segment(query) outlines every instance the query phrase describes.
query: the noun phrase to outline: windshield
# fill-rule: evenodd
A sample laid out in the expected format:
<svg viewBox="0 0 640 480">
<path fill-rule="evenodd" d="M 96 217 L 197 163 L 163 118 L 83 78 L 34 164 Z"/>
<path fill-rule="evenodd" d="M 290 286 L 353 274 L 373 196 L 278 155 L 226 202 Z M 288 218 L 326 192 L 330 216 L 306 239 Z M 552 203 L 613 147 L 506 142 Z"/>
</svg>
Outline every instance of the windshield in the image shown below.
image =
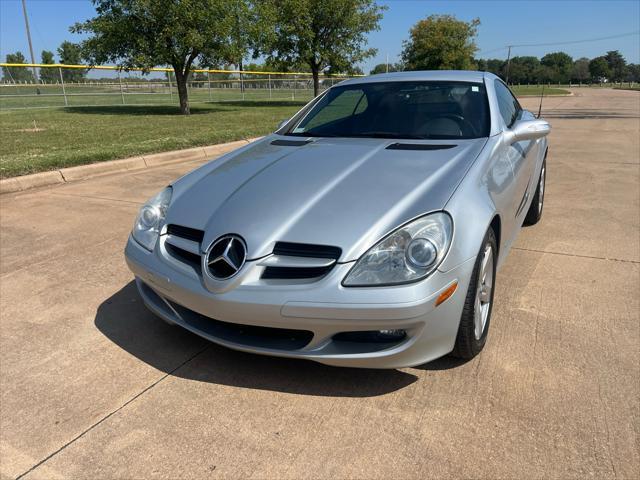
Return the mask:
<svg viewBox="0 0 640 480">
<path fill-rule="evenodd" d="M 487 137 L 489 133 L 489 111 L 485 87 L 482 83 L 413 81 L 409 82 L 399 81 L 395 82 L 367 83 L 339 86 L 331 89 L 297 122 L 284 134 L 298 136 L 392 138 L 405 139 L 458 139 Z"/>
</svg>

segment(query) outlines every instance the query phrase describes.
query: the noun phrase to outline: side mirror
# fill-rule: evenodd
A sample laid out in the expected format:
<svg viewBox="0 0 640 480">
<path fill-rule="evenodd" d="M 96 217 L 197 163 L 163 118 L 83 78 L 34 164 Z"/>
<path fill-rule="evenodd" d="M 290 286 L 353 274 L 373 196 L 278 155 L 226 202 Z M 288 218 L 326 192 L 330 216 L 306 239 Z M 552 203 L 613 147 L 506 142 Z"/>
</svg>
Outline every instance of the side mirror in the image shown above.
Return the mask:
<svg viewBox="0 0 640 480">
<path fill-rule="evenodd" d="M 539 119 L 533 120 L 523 120 L 516 123 L 510 130 L 506 132 L 509 137 L 510 143 L 527 140 L 534 140 L 545 136 L 549 134 L 551 128 L 549 123 L 547 121 Z"/>
<path fill-rule="evenodd" d="M 288 123 L 290 119 L 283 119 L 278 125 L 276 131 L 280 130 L 281 129 Z"/>
</svg>

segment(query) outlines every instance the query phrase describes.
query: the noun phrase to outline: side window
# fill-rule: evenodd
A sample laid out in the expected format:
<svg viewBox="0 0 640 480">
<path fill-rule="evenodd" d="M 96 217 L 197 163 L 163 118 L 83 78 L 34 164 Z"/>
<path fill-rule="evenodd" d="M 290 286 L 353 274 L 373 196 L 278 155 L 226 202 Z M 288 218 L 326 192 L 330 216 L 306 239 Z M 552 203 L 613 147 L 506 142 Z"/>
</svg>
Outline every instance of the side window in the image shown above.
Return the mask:
<svg viewBox="0 0 640 480">
<path fill-rule="evenodd" d="M 306 122 L 303 121 L 295 130 L 302 131 L 306 131 L 320 127 L 335 121 L 343 119 L 363 112 L 367 107 L 367 99 L 362 90 L 356 89 L 352 90 L 346 90 L 332 100 L 313 117 Z"/>
<path fill-rule="evenodd" d="M 495 86 L 499 109 L 502 117 L 506 125 L 510 128 L 520 116 L 522 110 L 517 100 L 506 86 L 502 82 L 496 81 Z"/>
</svg>

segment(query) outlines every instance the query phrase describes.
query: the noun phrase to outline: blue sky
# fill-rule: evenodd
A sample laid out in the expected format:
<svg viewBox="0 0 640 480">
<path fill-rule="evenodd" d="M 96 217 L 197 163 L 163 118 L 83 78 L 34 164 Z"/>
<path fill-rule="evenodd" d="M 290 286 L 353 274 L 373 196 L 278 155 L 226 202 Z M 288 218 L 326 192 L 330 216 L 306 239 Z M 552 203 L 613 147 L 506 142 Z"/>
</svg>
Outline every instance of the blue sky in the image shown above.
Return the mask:
<svg viewBox="0 0 640 480">
<path fill-rule="evenodd" d="M 640 0 L 609 1 L 605 0 L 581 1 L 442 1 L 420 0 L 388 0 L 379 2 L 388 6 L 381 24 L 381 30 L 370 34 L 369 45 L 378 49 L 378 54 L 363 64 L 366 73 L 377 63 L 383 63 L 388 53 L 391 62 L 397 61 L 402 48 L 402 41 L 408 38 L 408 31 L 417 20 L 432 14 L 452 14 L 465 21 L 477 17 L 481 19 L 477 40 L 481 58 L 506 58 L 507 51 L 504 45 L 577 41 L 640 31 Z M 80 37 L 69 33 L 68 27 L 75 22 L 91 17 L 95 12 L 90 0 L 27 0 L 35 54 L 39 62 L 40 50 L 47 49 L 54 51 L 63 40 L 78 41 Z M 512 55 L 530 55 L 541 56 L 551 51 L 564 50 L 575 58 L 597 56 L 614 49 L 619 49 L 629 62 L 640 63 L 640 35 L 614 39 L 565 45 L 514 48 Z M 20 50 L 28 57 L 28 46 L 25 33 L 20 0 L 0 0 L 0 55 L 4 61 L 6 53 Z"/>
</svg>

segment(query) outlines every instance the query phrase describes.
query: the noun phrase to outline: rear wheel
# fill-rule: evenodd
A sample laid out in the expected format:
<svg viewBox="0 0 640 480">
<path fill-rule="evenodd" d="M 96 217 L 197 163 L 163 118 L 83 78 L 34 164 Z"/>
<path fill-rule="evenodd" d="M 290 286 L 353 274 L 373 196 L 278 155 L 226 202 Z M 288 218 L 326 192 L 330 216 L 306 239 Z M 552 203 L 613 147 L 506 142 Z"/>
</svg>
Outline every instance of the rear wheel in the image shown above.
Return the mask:
<svg viewBox="0 0 640 480">
<path fill-rule="evenodd" d="M 538 183 L 532 202 L 524 220 L 524 224 L 528 226 L 537 224 L 541 218 L 544 204 L 545 185 L 546 177 L 546 161 L 544 159 Z"/>
<path fill-rule="evenodd" d="M 494 231 L 490 228 L 485 235 L 479 254 L 477 258 L 469 285 L 457 336 L 452 355 L 464 359 L 470 359 L 477 355 L 483 348 L 486 342 L 491 317 L 496 273 L 497 255 L 497 244 Z"/>
</svg>

